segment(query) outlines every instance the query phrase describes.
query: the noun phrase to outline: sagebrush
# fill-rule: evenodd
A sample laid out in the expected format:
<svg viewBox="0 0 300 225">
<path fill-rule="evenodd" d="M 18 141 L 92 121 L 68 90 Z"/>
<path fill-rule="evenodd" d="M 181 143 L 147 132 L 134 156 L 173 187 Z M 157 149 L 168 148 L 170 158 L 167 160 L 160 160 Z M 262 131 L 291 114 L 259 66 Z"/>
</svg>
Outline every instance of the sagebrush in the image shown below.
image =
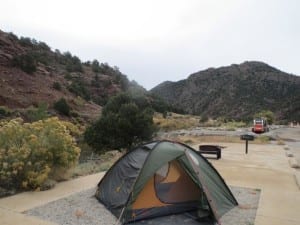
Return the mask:
<svg viewBox="0 0 300 225">
<path fill-rule="evenodd" d="M 0 183 L 2 188 L 27 189 L 35 189 L 41 186 L 48 178 L 52 178 L 56 176 L 55 171 L 63 172 L 75 166 L 79 158 L 80 150 L 77 146 L 74 138 L 71 133 L 77 132 L 73 125 L 67 122 L 62 122 L 56 117 L 31 123 L 23 123 L 22 119 L 16 119 L 0 123 Z"/>
</svg>

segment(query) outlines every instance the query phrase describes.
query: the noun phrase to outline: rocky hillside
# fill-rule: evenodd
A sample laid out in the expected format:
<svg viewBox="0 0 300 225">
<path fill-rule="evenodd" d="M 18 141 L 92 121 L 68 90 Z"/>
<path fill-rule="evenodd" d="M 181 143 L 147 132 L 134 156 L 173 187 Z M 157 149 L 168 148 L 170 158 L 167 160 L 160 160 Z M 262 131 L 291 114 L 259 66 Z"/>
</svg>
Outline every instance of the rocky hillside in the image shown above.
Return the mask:
<svg viewBox="0 0 300 225">
<path fill-rule="evenodd" d="M 165 81 L 151 90 L 152 93 L 167 101 L 174 106 L 176 106 L 189 113 L 213 118 L 222 117 L 240 120 L 250 120 L 254 114 L 262 110 L 269 110 L 273 112 L 278 120 L 283 120 L 288 121 L 295 120 L 300 121 L 300 77 L 288 74 L 261 62 L 245 62 L 238 65 L 234 64 L 230 66 L 216 68 L 212 68 L 192 74 L 187 79 L 176 82 Z"/>
<path fill-rule="evenodd" d="M 85 62 L 83 63 L 78 57 L 73 55 L 69 52 L 62 53 L 58 50 L 53 51 L 45 42 L 39 42 L 34 39 L 22 37 L 19 38 L 12 33 L 5 33 L 0 30 L 0 104 L 2 115 L 6 113 L 6 111 L 26 114 L 26 110 L 38 107 L 41 104 L 46 105 L 51 114 L 59 114 L 53 109 L 53 105 L 61 98 L 65 98 L 68 104 L 71 108 L 71 116 L 77 117 L 89 120 L 98 116 L 101 110 L 101 106 L 104 105 L 109 97 L 121 91 L 125 91 L 132 87 L 141 91 L 143 88 L 134 83 L 129 82 L 126 76 L 120 72 L 118 68 L 109 66 L 107 63 L 100 63 L 96 60 Z"/>
</svg>

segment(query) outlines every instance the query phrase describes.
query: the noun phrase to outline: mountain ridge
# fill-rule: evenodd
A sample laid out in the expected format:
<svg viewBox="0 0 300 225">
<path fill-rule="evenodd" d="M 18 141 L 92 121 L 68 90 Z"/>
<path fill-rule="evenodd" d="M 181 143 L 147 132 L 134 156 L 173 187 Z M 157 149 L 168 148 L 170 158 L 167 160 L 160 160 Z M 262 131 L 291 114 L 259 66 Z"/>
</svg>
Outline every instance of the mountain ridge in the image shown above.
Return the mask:
<svg viewBox="0 0 300 225">
<path fill-rule="evenodd" d="M 212 118 L 223 117 L 240 120 L 248 120 L 252 118 L 254 114 L 262 110 L 269 110 L 273 112 L 278 120 L 300 120 L 300 77 L 283 72 L 265 63 L 257 61 L 247 61 L 240 64 L 234 64 L 217 68 L 210 68 L 191 74 L 185 79 L 176 82 L 166 81 L 151 89 L 150 92 L 160 97 L 172 105 L 180 108 L 186 112 Z"/>
<path fill-rule="evenodd" d="M 261 110 L 270 110 L 274 112 L 278 120 L 300 120 L 300 78 L 296 76 L 281 71 L 265 63 L 257 61 L 249 61 L 239 64 L 234 64 L 217 68 L 211 68 L 190 74 L 187 78 L 176 82 L 166 81 L 156 86 L 148 92 L 136 82 L 128 80 L 127 76 L 120 72 L 117 67 L 113 67 L 105 63 L 100 63 L 96 60 L 83 62 L 76 56 L 68 52 L 62 53 L 58 50 L 52 50 L 46 43 L 37 41 L 33 39 L 24 37 L 19 38 L 12 33 L 6 33 L 0 30 L 0 107 L 4 106 L 22 113 L 32 107 L 36 108 L 41 104 L 47 104 L 50 115 L 59 115 L 53 108 L 54 104 L 61 98 L 65 98 L 71 108 L 73 116 L 92 120 L 100 116 L 101 108 L 111 96 L 123 91 L 129 91 L 137 96 L 142 95 L 154 94 L 169 103 L 171 108 L 188 113 L 200 115 L 213 118 L 224 117 L 241 120 L 249 119 L 257 112 Z"/>
</svg>

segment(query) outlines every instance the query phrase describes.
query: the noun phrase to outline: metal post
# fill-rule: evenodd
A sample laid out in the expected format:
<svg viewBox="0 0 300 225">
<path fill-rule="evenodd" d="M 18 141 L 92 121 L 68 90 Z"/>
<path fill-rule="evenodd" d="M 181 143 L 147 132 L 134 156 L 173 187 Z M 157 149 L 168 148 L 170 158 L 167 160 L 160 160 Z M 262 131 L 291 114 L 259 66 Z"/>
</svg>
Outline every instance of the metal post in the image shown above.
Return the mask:
<svg viewBox="0 0 300 225">
<path fill-rule="evenodd" d="M 248 154 L 248 140 L 246 140 L 246 154 Z"/>
</svg>

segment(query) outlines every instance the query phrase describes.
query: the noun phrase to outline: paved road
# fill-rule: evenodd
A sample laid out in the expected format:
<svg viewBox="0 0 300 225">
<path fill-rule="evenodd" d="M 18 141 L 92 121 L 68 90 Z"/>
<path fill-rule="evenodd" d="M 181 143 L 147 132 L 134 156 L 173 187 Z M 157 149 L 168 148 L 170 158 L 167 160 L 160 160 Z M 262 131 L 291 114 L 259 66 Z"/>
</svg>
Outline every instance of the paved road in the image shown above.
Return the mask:
<svg viewBox="0 0 300 225">
<path fill-rule="evenodd" d="M 276 129 L 275 131 L 276 135 L 284 140 L 289 140 L 291 142 L 300 142 L 300 127 L 283 127 L 285 128 Z"/>
<path fill-rule="evenodd" d="M 237 129 L 233 131 L 227 130 L 224 128 L 214 127 L 210 128 L 202 127 L 197 127 L 192 129 L 186 130 L 180 130 L 172 131 L 164 133 L 164 132 L 159 133 L 159 136 L 169 137 L 181 135 L 190 135 L 199 136 L 203 135 L 232 136 L 239 136 L 243 134 L 251 134 L 255 136 L 258 136 L 263 135 L 271 137 L 271 139 L 276 140 L 280 138 L 286 140 L 292 140 L 292 141 L 296 140 L 300 141 L 300 127 L 298 128 L 292 128 L 281 126 L 271 126 L 269 132 L 261 134 L 256 134 L 252 132 L 251 131 L 251 127 L 247 128 L 237 128 Z"/>
<path fill-rule="evenodd" d="M 300 162 L 300 127 L 292 127 L 290 128 L 283 128 L 279 129 L 276 131 L 276 135 L 280 138 L 285 141 L 285 142 L 293 153 L 299 164 Z"/>
</svg>

